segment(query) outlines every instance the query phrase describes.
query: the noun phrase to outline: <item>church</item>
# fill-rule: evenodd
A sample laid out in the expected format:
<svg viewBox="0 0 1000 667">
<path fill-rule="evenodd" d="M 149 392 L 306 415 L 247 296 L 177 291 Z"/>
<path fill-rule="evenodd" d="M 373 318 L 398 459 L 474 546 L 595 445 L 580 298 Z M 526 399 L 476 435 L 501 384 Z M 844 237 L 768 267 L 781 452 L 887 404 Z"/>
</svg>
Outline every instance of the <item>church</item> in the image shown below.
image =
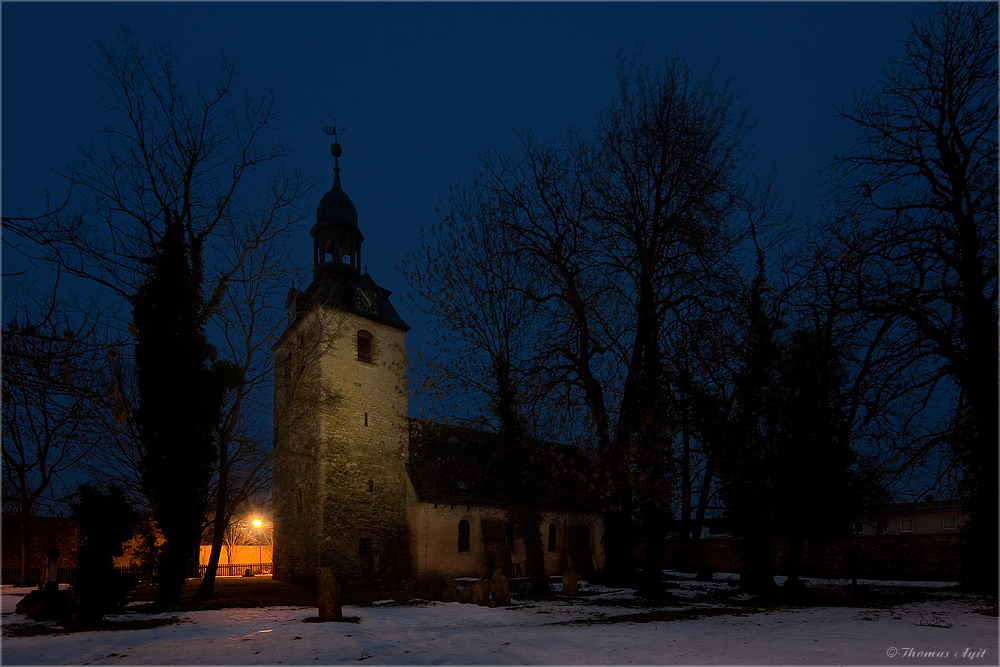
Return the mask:
<svg viewBox="0 0 1000 667">
<path fill-rule="evenodd" d="M 313 249 L 312 283 L 303 291 L 291 288 L 286 299 L 288 325 L 274 346 L 273 578 L 293 582 L 314 582 L 320 567 L 330 567 L 340 581 L 394 586 L 409 577 L 482 577 L 499 568 L 511 577 L 526 575 L 524 545 L 512 535 L 491 470 L 494 439 L 490 433 L 408 418 L 406 325 L 390 301 L 391 294 L 362 269 L 362 234 L 357 210 L 341 185 L 339 159 L 343 151 L 336 140 L 330 148 L 334 158 L 334 182 L 319 203 L 310 233 Z M 547 574 L 560 574 L 570 561 L 583 574 L 603 566 L 602 519 L 589 488 L 589 461 L 577 447 L 535 442 L 530 465 L 548 493 L 540 502 L 541 530 Z"/>
</svg>

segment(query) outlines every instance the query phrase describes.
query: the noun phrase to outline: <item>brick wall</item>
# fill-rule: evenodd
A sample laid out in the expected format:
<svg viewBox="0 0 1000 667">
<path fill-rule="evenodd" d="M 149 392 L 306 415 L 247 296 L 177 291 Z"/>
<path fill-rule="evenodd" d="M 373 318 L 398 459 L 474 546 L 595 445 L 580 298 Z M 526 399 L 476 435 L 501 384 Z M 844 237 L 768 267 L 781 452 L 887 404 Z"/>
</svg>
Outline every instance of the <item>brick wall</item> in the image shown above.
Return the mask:
<svg viewBox="0 0 1000 667">
<path fill-rule="evenodd" d="M 957 581 L 961 571 L 961 540 L 957 534 L 939 534 L 935 535 L 907 535 L 855 536 L 825 540 L 821 543 L 805 544 L 799 563 L 799 575 L 824 578 L 846 578 L 856 571 L 858 578 Z M 738 573 L 741 567 L 741 539 L 704 539 L 699 541 L 688 569 Z M 790 566 L 789 542 L 784 539 L 772 540 L 772 563 L 775 574 L 788 574 Z M 672 541 L 667 544 L 664 562 L 674 567 L 679 567 L 679 543 Z M 637 557 L 641 556 L 642 548 L 637 549 Z"/>
<path fill-rule="evenodd" d="M 31 517 L 31 561 L 33 567 L 44 567 L 46 563 L 45 550 L 52 547 L 60 549 L 58 567 L 75 567 L 77 551 L 83 537 L 78 525 L 74 520 L 68 518 L 50 517 Z M 22 552 L 20 522 L 16 517 L 4 514 L 2 518 L 2 531 L 2 567 L 21 567 L 21 558 Z"/>
<path fill-rule="evenodd" d="M 272 545 L 238 545 L 228 546 L 223 543 L 219 564 L 246 564 L 265 563 L 270 564 L 272 560 Z M 208 564 L 211 552 L 211 545 L 202 544 L 200 548 L 199 559 L 199 565 L 204 566 Z"/>
</svg>

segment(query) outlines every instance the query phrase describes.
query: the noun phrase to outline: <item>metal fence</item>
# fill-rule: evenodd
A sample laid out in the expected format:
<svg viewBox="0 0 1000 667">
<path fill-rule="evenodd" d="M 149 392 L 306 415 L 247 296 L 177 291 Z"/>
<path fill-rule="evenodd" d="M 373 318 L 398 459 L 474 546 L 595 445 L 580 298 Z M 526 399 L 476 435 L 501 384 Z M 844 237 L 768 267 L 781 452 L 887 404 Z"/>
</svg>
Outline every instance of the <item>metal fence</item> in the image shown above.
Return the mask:
<svg viewBox="0 0 1000 667">
<path fill-rule="evenodd" d="M 272 574 L 272 563 L 234 564 L 223 564 L 219 563 L 216 576 L 221 577 L 237 577 L 244 576 L 247 571 L 252 575 Z M 155 569 L 138 566 L 129 566 L 125 567 L 116 567 L 115 571 L 134 575 L 141 582 L 152 582 L 156 580 L 157 573 Z M 20 567 L 2 567 L 2 584 L 22 584 L 22 580 Z M 57 569 L 57 582 L 75 584 L 77 567 L 67 567 Z M 44 582 L 46 576 L 44 568 L 32 568 L 29 584 L 35 586 Z M 208 566 L 200 565 L 198 574 L 199 578 L 203 578 Z"/>
<path fill-rule="evenodd" d="M 20 567 L 2 567 L 2 585 L 29 583 L 32 585 L 37 585 L 43 583 L 46 577 L 46 568 L 32 568 L 30 574 L 29 582 L 24 582 L 21 577 L 22 572 Z M 77 567 L 71 567 L 69 568 L 58 568 L 57 573 L 57 581 L 61 583 L 74 583 Z"/>
<path fill-rule="evenodd" d="M 225 564 L 219 563 L 216 576 L 221 577 L 235 577 L 244 576 L 248 569 L 251 575 L 272 574 L 272 563 L 240 564 Z M 204 577 L 207 568 L 206 564 L 199 567 L 199 577 Z"/>
<path fill-rule="evenodd" d="M 134 575 L 139 582 L 155 580 L 156 570 L 147 567 L 135 566 L 126 566 L 124 567 L 116 567 L 114 571 Z M 22 580 L 20 567 L 2 567 L 2 584 L 18 584 L 27 583 Z M 74 584 L 78 567 L 59 567 L 57 571 L 57 582 Z M 44 582 L 46 578 L 46 568 L 32 568 L 28 584 L 38 585 Z"/>
</svg>

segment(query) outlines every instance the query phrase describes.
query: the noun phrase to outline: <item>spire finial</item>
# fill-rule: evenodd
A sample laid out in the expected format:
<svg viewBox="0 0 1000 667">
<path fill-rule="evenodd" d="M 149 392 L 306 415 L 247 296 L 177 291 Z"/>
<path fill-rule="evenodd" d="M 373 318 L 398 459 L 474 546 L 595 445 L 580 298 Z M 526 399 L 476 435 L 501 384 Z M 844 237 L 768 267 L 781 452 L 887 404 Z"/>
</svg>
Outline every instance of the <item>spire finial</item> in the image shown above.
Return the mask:
<svg viewBox="0 0 1000 667">
<path fill-rule="evenodd" d="M 344 127 L 336 125 L 336 118 L 334 126 L 324 126 L 322 129 L 325 134 L 334 136 L 334 140 L 331 146 L 331 153 L 335 159 L 335 165 L 334 170 L 337 177 L 339 177 L 339 158 L 342 153 L 342 149 L 340 145 L 337 141 L 337 135 L 338 131 L 344 131 Z"/>
</svg>

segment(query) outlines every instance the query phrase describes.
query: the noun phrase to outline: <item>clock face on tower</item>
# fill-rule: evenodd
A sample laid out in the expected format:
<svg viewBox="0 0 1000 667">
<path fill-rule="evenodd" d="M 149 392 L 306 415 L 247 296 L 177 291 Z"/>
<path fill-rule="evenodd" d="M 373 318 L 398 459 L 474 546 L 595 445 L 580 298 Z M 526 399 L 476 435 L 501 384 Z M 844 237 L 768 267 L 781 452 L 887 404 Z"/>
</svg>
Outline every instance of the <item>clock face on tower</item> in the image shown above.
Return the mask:
<svg viewBox="0 0 1000 667">
<path fill-rule="evenodd" d="M 356 307 L 360 310 L 371 313 L 376 313 L 378 304 L 377 302 L 378 296 L 375 292 L 359 288 L 355 288 L 355 299 Z"/>
</svg>

